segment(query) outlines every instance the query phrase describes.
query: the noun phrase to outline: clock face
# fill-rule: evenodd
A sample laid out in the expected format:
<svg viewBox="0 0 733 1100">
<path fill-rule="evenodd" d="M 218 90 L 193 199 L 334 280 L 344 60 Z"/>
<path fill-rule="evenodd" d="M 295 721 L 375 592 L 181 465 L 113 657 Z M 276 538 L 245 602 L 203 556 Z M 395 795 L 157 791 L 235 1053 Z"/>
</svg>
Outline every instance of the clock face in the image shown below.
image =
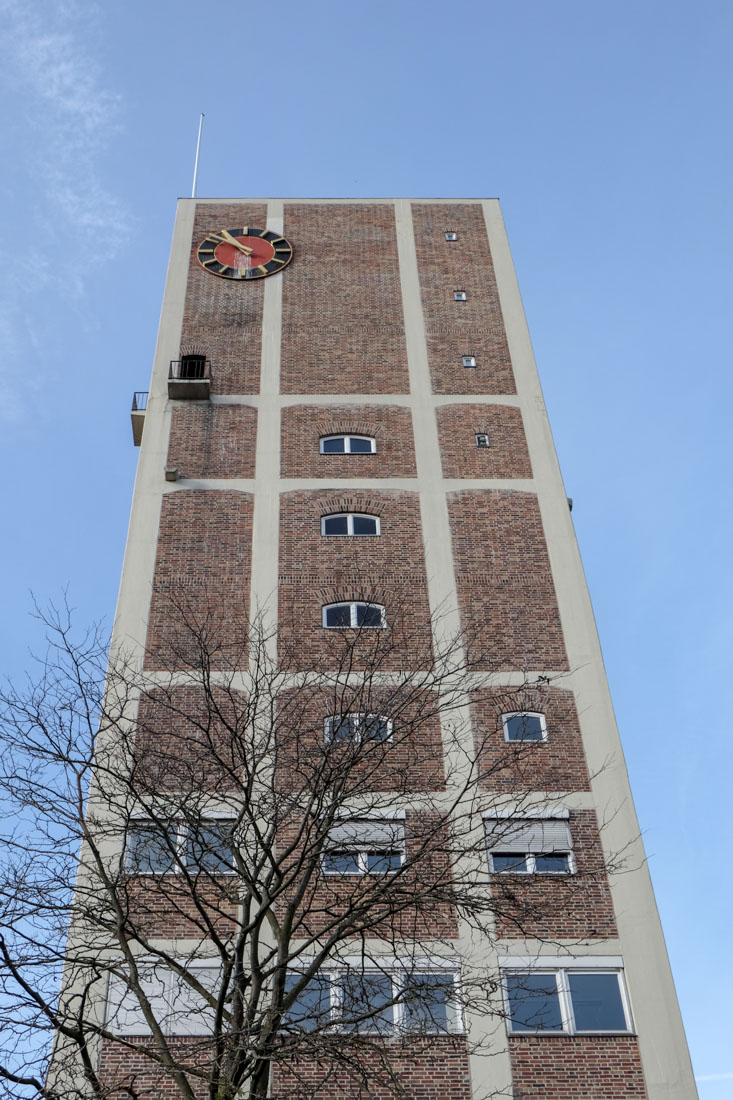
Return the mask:
<svg viewBox="0 0 733 1100">
<path fill-rule="evenodd" d="M 223 229 L 210 233 L 199 245 L 197 253 L 198 262 L 210 273 L 229 279 L 249 279 L 266 277 L 283 269 L 292 260 L 293 248 L 285 238 L 271 231 L 245 227 L 243 228 Z"/>
</svg>

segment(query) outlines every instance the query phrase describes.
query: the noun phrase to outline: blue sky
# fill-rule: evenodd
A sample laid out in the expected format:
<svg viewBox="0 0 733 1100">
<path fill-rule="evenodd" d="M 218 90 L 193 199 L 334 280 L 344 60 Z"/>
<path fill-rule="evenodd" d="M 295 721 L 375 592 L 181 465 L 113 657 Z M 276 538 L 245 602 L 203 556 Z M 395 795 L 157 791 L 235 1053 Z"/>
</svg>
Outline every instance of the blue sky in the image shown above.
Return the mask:
<svg viewBox="0 0 733 1100">
<path fill-rule="evenodd" d="M 723 1 L 627 0 L 611 5 L 575 0 L 351 0 L 269 0 L 96 3 L 91 0 L 0 0 L 0 82 L 3 98 L 0 306 L 0 438 L 6 453 L 2 666 L 18 673 L 36 636 L 28 614 L 31 589 L 43 600 L 68 584 L 81 621 L 113 614 L 137 454 L 132 446 L 128 413 L 132 392 L 148 386 L 176 197 L 189 194 L 198 114 L 206 112 L 199 195 L 483 195 L 500 196 L 598 621 L 626 754 L 703 1100 L 733 1097 L 733 1056 L 729 1040 L 731 887 L 726 845 L 731 760 L 730 707 L 708 699 L 730 679 L 731 520 L 727 432 L 731 395 L 729 312 L 731 236 L 731 5 Z"/>
</svg>

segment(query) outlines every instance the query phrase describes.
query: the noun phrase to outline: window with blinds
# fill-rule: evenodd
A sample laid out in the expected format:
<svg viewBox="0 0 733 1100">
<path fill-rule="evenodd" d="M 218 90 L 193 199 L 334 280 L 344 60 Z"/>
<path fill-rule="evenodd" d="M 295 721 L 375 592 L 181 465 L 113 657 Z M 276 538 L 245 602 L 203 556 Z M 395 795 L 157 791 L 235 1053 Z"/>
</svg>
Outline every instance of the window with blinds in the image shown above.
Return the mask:
<svg viewBox="0 0 733 1100">
<path fill-rule="evenodd" d="M 575 872 L 572 838 L 568 822 L 565 818 L 493 818 L 486 821 L 487 844 L 490 869 L 495 873 L 530 874 L 566 874 Z"/>
<path fill-rule="evenodd" d="M 395 873 L 403 863 L 405 852 L 404 821 L 400 820 L 366 819 L 352 819 L 338 823 L 330 830 L 323 858 L 323 870 L 326 875 L 358 875 Z"/>
</svg>

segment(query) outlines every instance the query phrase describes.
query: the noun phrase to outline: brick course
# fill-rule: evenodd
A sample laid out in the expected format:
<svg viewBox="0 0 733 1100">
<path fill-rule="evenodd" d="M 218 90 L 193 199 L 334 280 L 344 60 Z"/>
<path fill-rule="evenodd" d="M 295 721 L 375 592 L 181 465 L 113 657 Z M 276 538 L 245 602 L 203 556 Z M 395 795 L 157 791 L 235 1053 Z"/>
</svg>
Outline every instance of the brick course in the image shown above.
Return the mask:
<svg viewBox="0 0 733 1100">
<path fill-rule="evenodd" d="M 284 274 L 281 358 L 281 392 L 286 393 L 408 393 L 409 386 L 394 212 L 392 204 L 284 204 L 285 235 L 294 246 L 294 259 Z"/>
<path fill-rule="evenodd" d="M 514 1088 L 514 1100 L 644 1100 L 647 1096 L 636 1036 L 548 1036 L 511 1036 L 509 1042 Z"/>
<path fill-rule="evenodd" d="M 520 409 L 508 406 L 483 404 L 457 405 L 440 406 L 436 410 L 443 476 L 447 478 L 532 478 L 532 472 Z M 489 448 L 479 448 L 476 443 L 476 433 L 488 433 L 490 444 Z"/>
<path fill-rule="evenodd" d="M 425 204 L 413 203 L 412 212 L 423 311 L 432 384 L 435 393 L 508 394 L 516 392 L 512 369 L 482 208 L 479 204 Z M 461 360 L 463 355 L 475 355 L 477 368 L 463 368 Z M 458 231 L 458 241 L 446 243 L 444 235 L 446 228 Z M 454 302 L 453 290 L 465 290 L 468 296 L 466 302 Z"/>
<path fill-rule="evenodd" d="M 194 224 L 180 348 L 181 353 L 200 351 L 210 360 L 212 393 L 233 394 L 258 393 L 260 380 L 262 312 L 265 280 L 237 281 L 218 277 L 204 270 L 195 258 L 199 244 L 212 231 L 250 226 L 261 229 L 266 228 L 267 208 L 265 204 L 219 203 L 197 205 Z"/>
<path fill-rule="evenodd" d="M 408 478 L 416 476 L 412 420 L 409 408 L 397 406 L 342 405 L 324 406 L 294 405 L 282 409 L 281 434 L 281 477 L 286 478 Z M 320 454 L 320 437 L 334 434 L 352 434 L 372 436 L 376 439 L 376 454 Z"/>
<path fill-rule="evenodd" d="M 505 491 L 486 490 L 448 493 L 448 502 L 460 613 L 472 658 L 492 669 L 567 669 L 567 661 L 554 588 L 537 499 L 533 494 Z"/>
<path fill-rule="evenodd" d="M 174 407 L 172 413 L 167 465 L 178 469 L 180 478 L 254 478 L 257 419 L 257 410 L 251 406 L 211 404 L 201 402 Z"/>
</svg>

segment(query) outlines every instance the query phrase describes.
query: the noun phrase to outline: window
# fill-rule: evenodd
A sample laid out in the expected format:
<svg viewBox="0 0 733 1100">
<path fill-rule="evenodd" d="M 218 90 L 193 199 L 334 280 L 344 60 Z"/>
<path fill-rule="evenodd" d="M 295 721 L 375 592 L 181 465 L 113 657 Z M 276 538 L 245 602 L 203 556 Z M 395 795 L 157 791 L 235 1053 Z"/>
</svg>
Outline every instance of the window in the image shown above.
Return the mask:
<svg viewBox="0 0 733 1100">
<path fill-rule="evenodd" d="M 490 869 L 494 873 L 527 874 L 569 874 L 575 871 L 571 833 L 566 820 L 557 818 L 522 819 L 521 818 L 486 818 L 486 830 Z"/>
<path fill-rule="evenodd" d="M 311 1030 L 321 1025 L 369 1033 L 387 1033 L 398 1031 L 429 1033 L 454 1033 L 461 1030 L 462 1023 L 457 994 L 457 976 L 452 972 L 427 968 L 423 971 L 409 973 L 398 967 L 392 969 L 386 966 L 379 969 L 361 969 L 357 966 L 323 972 L 313 978 L 299 991 L 283 1018 L 285 1025 L 304 1030 Z M 294 991 L 302 980 L 298 973 L 291 971 L 286 980 L 286 992 Z"/>
<path fill-rule="evenodd" d="M 596 960 L 582 960 L 579 965 L 554 969 L 504 969 L 504 983 L 509 1019 L 509 1033 L 543 1032 L 572 1034 L 629 1032 L 631 1028 L 630 1014 L 621 970 L 595 966 Z"/>
<path fill-rule="evenodd" d="M 445 233 L 445 240 L 451 242 L 458 240 L 458 235 L 456 231 L 446 230 Z"/>
<path fill-rule="evenodd" d="M 201 1035 L 212 1032 L 215 1017 L 213 1008 L 206 998 L 194 990 L 184 977 L 162 967 L 140 960 L 138 964 L 141 985 L 164 1032 L 170 1035 Z M 110 976 L 107 1002 L 106 1025 L 111 1030 L 124 1035 L 144 1035 L 151 1033 L 135 993 L 128 986 L 121 972 Z M 188 962 L 187 968 L 201 985 L 215 997 L 221 980 L 221 967 L 206 960 Z"/>
<path fill-rule="evenodd" d="M 502 715 L 502 723 L 505 742 L 539 742 L 547 739 L 546 719 L 543 714 L 535 712 L 513 712 Z"/>
<path fill-rule="evenodd" d="M 467 300 L 467 292 L 460 290 L 455 290 L 453 296 L 455 301 L 462 302 Z"/>
<path fill-rule="evenodd" d="M 181 873 L 185 870 L 192 874 L 229 874 L 234 871 L 232 821 L 208 819 L 194 824 L 173 820 L 166 823 L 147 820 L 132 821 L 128 828 L 125 849 L 125 870 L 131 874 L 165 875 Z"/>
<path fill-rule="evenodd" d="M 381 605 L 358 601 L 327 605 L 322 609 L 323 619 L 323 626 L 327 628 L 385 628 L 387 624 L 385 608 Z"/>
<path fill-rule="evenodd" d="M 392 734 L 392 720 L 384 716 L 366 713 L 362 714 L 334 715 L 325 719 L 324 728 L 326 740 L 341 743 L 349 743 L 369 741 L 382 742 L 388 740 Z"/>
<path fill-rule="evenodd" d="M 477 433 L 475 437 L 476 441 L 476 446 L 480 449 L 484 449 L 489 448 L 490 444 L 489 438 L 488 434 L 484 433 Z"/>
<path fill-rule="evenodd" d="M 382 532 L 379 517 L 364 514 L 352 513 L 325 515 L 321 520 L 321 531 L 322 535 L 339 536 L 363 536 L 378 535 Z"/>
<path fill-rule="evenodd" d="M 463 355 L 462 358 L 462 363 L 463 367 L 468 368 L 474 368 L 477 366 L 476 357 L 471 355 Z"/>
<path fill-rule="evenodd" d="M 405 851 L 404 822 L 400 820 L 354 819 L 336 824 L 330 831 L 323 857 L 323 870 L 326 875 L 358 875 L 394 873 L 400 868 L 404 860 Z"/>
<path fill-rule="evenodd" d="M 374 437 L 355 435 L 333 435 L 320 438 L 320 453 L 325 454 L 337 454 L 341 453 L 354 454 L 365 454 L 376 453 L 376 441 Z"/>
</svg>

